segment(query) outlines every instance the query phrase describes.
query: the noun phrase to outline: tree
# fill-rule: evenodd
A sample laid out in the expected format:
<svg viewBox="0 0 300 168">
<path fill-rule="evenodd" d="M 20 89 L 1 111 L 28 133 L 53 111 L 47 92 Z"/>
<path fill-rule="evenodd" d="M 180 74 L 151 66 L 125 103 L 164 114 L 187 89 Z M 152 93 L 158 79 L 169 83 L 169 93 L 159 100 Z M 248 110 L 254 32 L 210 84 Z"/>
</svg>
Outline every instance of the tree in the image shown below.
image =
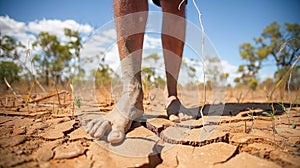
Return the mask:
<svg viewBox="0 0 300 168">
<path fill-rule="evenodd" d="M 23 46 L 20 42 L 18 42 L 13 38 L 9 36 L 5 35 L 3 37 L 0 33 L 0 46 L 1 46 L 0 50 L 1 50 L 0 54 L 0 58 L 8 58 L 13 59 L 13 60 L 18 58 L 17 48 L 19 47 L 24 48 L 24 44 Z"/>
<path fill-rule="evenodd" d="M 4 78 L 6 79 L 9 84 L 11 84 L 14 82 L 19 80 L 20 78 L 19 74 L 20 72 L 20 67 L 13 61 L 15 60 L 19 57 L 18 55 L 17 48 L 20 47 L 24 47 L 21 43 L 16 41 L 15 39 L 11 37 L 6 35 L 3 36 L 2 37 L 0 33 L 0 47 L 1 45 L 0 52 L 0 83 L 3 84 L 4 84 Z"/>
<path fill-rule="evenodd" d="M 152 68 L 146 67 L 142 67 L 141 71 L 142 73 L 142 82 L 145 89 L 145 90 L 150 88 L 152 84 L 156 83 L 155 82 L 155 74 L 156 76 L 154 69 Z"/>
<path fill-rule="evenodd" d="M 286 23 L 285 26 L 285 31 L 281 31 L 281 26 L 275 22 L 273 22 L 263 30 L 262 36 L 256 39 L 255 40 L 258 45 L 258 49 L 259 49 L 267 55 L 270 56 L 275 60 L 278 70 L 284 68 L 289 67 L 293 64 L 297 57 L 300 53 L 300 25 L 295 23 L 295 24 Z"/>
<path fill-rule="evenodd" d="M 33 43 L 33 47 L 39 47 L 43 50 L 40 54 L 36 54 L 33 58 L 33 63 L 38 67 L 40 67 L 40 77 L 45 78 L 45 82 L 48 87 L 50 83 L 50 78 L 52 78 L 56 84 L 62 81 L 62 76 L 64 71 L 65 73 L 68 68 L 69 70 L 69 65 L 70 61 L 72 58 L 72 54 L 68 43 L 64 45 L 59 41 L 55 35 L 52 35 L 46 32 L 41 32 L 38 36 L 36 41 Z"/>
<path fill-rule="evenodd" d="M 254 39 L 254 44 L 247 43 L 243 43 L 240 47 L 240 52 L 241 58 L 247 62 L 240 66 L 237 72 L 241 72 L 242 74 L 239 80 L 238 79 L 235 81 L 245 84 L 253 83 L 254 79 L 257 80 L 257 75 L 262 66 L 263 61 L 272 60 L 275 64 L 277 66 L 277 70 L 274 75 L 277 80 L 281 79 L 295 61 L 300 54 L 300 25 L 296 23 L 292 24 L 288 23 L 285 24 L 285 29 L 281 29 L 281 27 L 277 22 L 273 22 L 264 29 L 260 37 Z M 295 69 L 297 70 L 295 77 L 299 73 L 298 69 L 299 65 Z M 291 83 L 295 83 L 295 81 L 300 79 L 296 79 Z"/>
<path fill-rule="evenodd" d="M 20 79 L 19 75 L 20 69 L 14 62 L 8 61 L 1 61 L 0 64 L 0 82 L 3 86 L 5 84 L 4 82 L 4 78 L 6 79 L 9 84 L 13 84 L 12 83 L 19 80 Z"/>
<path fill-rule="evenodd" d="M 75 76 L 80 79 L 81 78 L 83 77 L 85 73 L 83 68 L 82 70 L 81 66 L 80 51 L 82 48 L 83 47 L 81 43 L 81 37 L 78 31 L 73 31 L 70 29 L 67 28 L 63 31 L 65 31 L 65 35 L 69 38 L 69 40 L 66 45 L 67 45 L 75 60 L 73 64 L 68 66 L 69 67 L 68 71 L 70 75 L 70 78 L 75 78 Z M 74 74 L 70 71 L 72 71 L 72 69 L 76 69 L 75 73 Z"/>
<path fill-rule="evenodd" d="M 194 78 L 196 75 L 196 68 L 194 66 L 190 65 L 189 66 L 186 60 L 187 59 L 182 59 L 181 66 L 181 67 L 186 68 L 188 76 L 192 78 Z"/>
<path fill-rule="evenodd" d="M 145 57 L 144 60 L 149 60 L 153 59 L 155 63 L 159 60 L 159 57 L 157 53 L 152 53 L 154 54 L 151 54 Z"/>
<path fill-rule="evenodd" d="M 261 82 L 259 86 L 260 86 L 261 89 L 266 90 L 270 89 L 274 84 L 274 80 L 271 78 L 267 78 L 262 82 Z"/>
<path fill-rule="evenodd" d="M 142 75 L 142 80 L 143 86 L 145 90 L 150 88 L 152 85 L 156 85 L 154 86 L 157 87 L 163 88 L 165 86 L 166 82 L 161 76 L 160 77 L 154 67 L 142 67 L 142 71 L 141 69 Z M 149 55 L 144 58 L 145 61 L 149 60 L 153 60 L 156 65 L 157 63 L 160 58 L 158 54 L 156 53 L 154 53 Z"/>
<path fill-rule="evenodd" d="M 96 70 L 91 70 L 91 74 L 95 77 L 95 82 L 96 86 L 103 86 L 108 88 L 109 87 L 110 87 L 112 80 L 114 71 L 108 66 L 110 65 L 104 64 L 100 64 L 100 67 Z"/>
<path fill-rule="evenodd" d="M 241 58 L 246 61 L 246 64 L 240 65 L 238 68 L 238 72 L 241 73 L 241 76 L 236 79 L 235 78 L 235 82 L 243 85 L 248 85 L 251 89 L 255 90 L 258 83 L 257 76 L 260 69 L 261 68 L 262 60 L 266 58 L 267 57 L 267 53 L 261 50 L 256 48 L 249 43 L 243 43 L 239 48 Z"/>
</svg>

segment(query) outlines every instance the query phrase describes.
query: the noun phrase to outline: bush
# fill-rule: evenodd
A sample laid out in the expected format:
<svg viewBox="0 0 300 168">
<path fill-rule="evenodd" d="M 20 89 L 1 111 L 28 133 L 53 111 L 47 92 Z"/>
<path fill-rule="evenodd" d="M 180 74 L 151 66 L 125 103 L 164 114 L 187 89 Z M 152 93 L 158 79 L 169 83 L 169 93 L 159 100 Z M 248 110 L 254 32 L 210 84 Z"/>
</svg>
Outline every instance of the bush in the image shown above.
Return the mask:
<svg viewBox="0 0 300 168">
<path fill-rule="evenodd" d="M 14 82 L 19 80 L 20 78 L 19 74 L 20 70 L 18 66 L 18 64 L 17 66 L 14 62 L 8 61 L 1 61 L 0 64 L 0 80 L 1 84 L 6 84 L 4 83 L 4 79 L 5 77 L 7 81 L 10 85 L 11 84 Z"/>
</svg>

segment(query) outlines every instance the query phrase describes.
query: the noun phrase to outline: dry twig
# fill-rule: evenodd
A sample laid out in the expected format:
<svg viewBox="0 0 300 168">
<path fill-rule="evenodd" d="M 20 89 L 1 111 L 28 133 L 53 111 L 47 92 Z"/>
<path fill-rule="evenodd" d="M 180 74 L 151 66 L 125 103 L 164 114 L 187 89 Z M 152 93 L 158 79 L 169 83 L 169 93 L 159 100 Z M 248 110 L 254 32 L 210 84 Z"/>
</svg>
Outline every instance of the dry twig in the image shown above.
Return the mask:
<svg viewBox="0 0 300 168">
<path fill-rule="evenodd" d="M 28 103 L 36 103 L 49 98 L 59 95 L 65 93 L 67 93 L 67 91 L 60 91 L 62 92 L 57 92 L 46 96 L 44 97 L 39 98 L 31 101 Z"/>
</svg>

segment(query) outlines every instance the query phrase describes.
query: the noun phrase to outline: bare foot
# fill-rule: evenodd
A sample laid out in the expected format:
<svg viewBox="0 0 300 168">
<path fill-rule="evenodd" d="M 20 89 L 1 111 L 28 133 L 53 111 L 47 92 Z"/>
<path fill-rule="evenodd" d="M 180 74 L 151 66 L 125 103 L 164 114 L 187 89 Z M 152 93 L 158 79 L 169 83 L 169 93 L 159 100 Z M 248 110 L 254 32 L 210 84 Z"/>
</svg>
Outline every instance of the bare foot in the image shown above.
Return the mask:
<svg viewBox="0 0 300 168">
<path fill-rule="evenodd" d="M 174 122 L 182 121 L 192 119 L 197 117 L 197 113 L 196 115 L 195 112 L 193 112 L 184 107 L 181 103 L 178 98 L 174 96 L 170 96 L 167 100 L 166 110 L 170 120 Z"/>
<path fill-rule="evenodd" d="M 111 143 L 117 143 L 121 142 L 124 138 L 126 133 L 130 128 L 133 120 L 143 115 L 143 107 L 142 105 L 143 95 L 141 87 L 131 87 L 127 92 L 123 93 L 121 98 L 117 103 L 112 111 L 103 117 L 94 119 L 90 121 L 86 124 L 86 131 L 92 136 L 96 138 L 101 138 L 108 133 L 107 141 Z"/>
</svg>

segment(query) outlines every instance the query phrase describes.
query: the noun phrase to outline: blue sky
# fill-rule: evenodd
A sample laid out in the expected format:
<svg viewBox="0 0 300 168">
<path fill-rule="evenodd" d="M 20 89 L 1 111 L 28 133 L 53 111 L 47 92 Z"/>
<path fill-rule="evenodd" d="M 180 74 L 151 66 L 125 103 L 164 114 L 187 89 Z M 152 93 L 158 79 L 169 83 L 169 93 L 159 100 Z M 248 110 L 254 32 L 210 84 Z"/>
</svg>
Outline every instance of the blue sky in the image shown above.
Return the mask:
<svg viewBox="0 0 300 168">
<path fill-rule="evenodd" d="M 203 20 L 206 33 L 218 52 L 221 59 L 226 61 L 232 65 L 237 66 L 244 62 L 240 59 L 238 47 L 242 42 L 253 42 L 253 38 L 259 36 L 263 29 L 272 22 L 276 21 L 281 24 L 287 22 L 300 24 L 300 1 L 296 0 L 210 0 L 196 0 L 197 3 L 203 15 Z M 79 24 L 90 25 L 93 29 L 97 29 L 113 19 L 113 0 L 89 0 L 85 1 L 73 0 L 0 0 L 0 16 L 8 16 L 15 21 L 27 24 L 30 22 L 39 21 L 44 19 L 49 20 L 54 19 L 63 21 L 66 20 L 73 20 Z M 199 24 L 196 11 L 191 0 L 189 0 L 187 8 L 187 19 L 198 26 Z M 162 10 L 150 3 L 149 10 L 156 11 Z M 274 69 L 265 68 L 262 76 L 267 75 L 273 77 L 266 73 Z"/>
</svg>

